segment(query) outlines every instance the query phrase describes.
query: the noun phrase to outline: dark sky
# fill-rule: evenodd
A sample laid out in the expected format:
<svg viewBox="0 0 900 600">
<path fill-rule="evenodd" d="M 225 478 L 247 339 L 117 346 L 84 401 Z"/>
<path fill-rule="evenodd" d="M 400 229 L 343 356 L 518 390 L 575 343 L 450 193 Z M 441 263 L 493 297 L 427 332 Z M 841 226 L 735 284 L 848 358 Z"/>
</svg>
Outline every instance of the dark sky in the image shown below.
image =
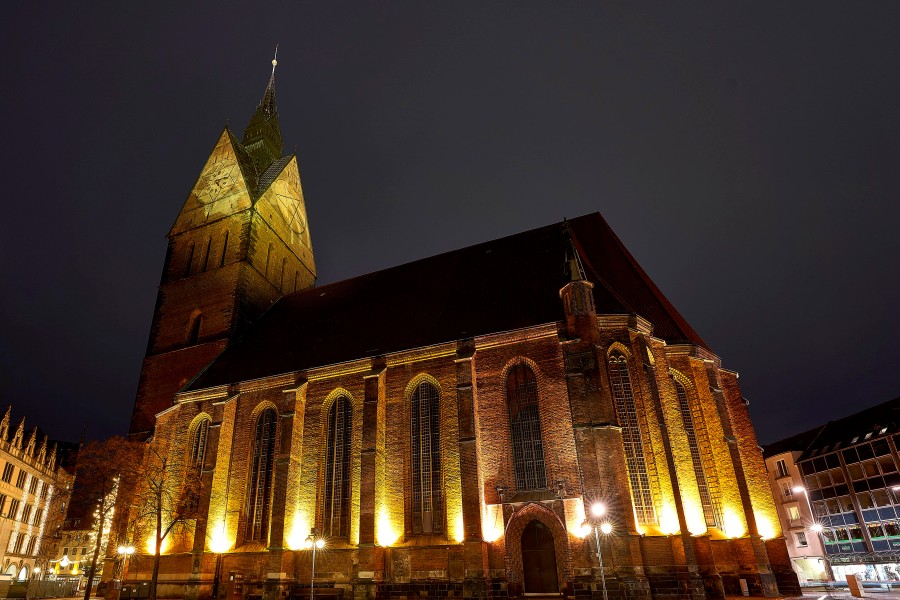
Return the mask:
<svg viewBox="0 0 900 600">
<path fill-rule="evenodd" d="M 900 246 L 896 234 L 900 208 L 900 3 L 816 2 L 755 3 L 317 3 L 136 3 L 6 3 L 0 28 L 3 212 L 0 228 L 0 402 L 57 437 L 77 439 L 85 422 L 89 438 L 127 430 L 166 247 L 166 235 L 227 119 L 240 134 L 264 91 L 274 44 L 280 43 L 277 92 L 285 150 L 297 150 L 321 284 L 600 210 L 666 295 L 740 378 L 762 441 L 766 442 L 900 395 Z"/>
</svg>

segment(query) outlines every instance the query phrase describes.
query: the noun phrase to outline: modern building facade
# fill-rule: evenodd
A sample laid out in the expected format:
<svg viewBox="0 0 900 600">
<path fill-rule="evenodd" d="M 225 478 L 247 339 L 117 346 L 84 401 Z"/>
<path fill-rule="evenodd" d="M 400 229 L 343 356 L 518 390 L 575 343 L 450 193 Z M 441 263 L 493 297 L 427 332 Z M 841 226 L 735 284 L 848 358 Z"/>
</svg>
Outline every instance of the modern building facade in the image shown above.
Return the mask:
<svg viewBox="0 0 900 600">
<path fill-rule="evenodd" d="M 21 581 L 31 579 L 46 567 L 52 537 L 63 522 L 65 510 L 65 500 L 71 488 L 73 477 L 58 464 L 56 445 L 36 429 L 26 433 L 24 419 L 14 428 L 10 428 L 11 406 L 0 420 L 0 464 L 3 470 L 0 476 L 0 563 L 2 567 L 0 579 Z"/>
<path fill-rule="evenodd" d="M 791 561 L 801 583 L 810 583 L 833 580 L 833 576 L 824 549 L 821 523 L 813 513 L 805 482 L 797 463 L 802 451 L 797 449 L 806 447 L 817 435 L 820 427 L 765 447 L 764 456 L 769 480 Z"/>
<path fill-rule="evenodd" d="M 812 431 L 778 443 L 779 454 L 770 455 L 767 446 L 768 465 L 779 455 L 797 483 L 796 474 L 802 475 L 801 492 L 807 497 L 812 520 L 835 579 L 844 580 L 847 574 L 856 574 L 865 580 L 900 581 L 900 469 L 898 413 L 900 402 L 898 398 L 824 425 Z M 790 466 L 787 458 L 793 458 L 795 467 Z M 782 468 L 775 462 L 774 469 Z"/>
<path fill-rule="evenodd" d="M 798 593 L 763 462 L 736 373 L 726 369 L 642 270 L 598 213 L 336 283 L 314 288 L 316 272 L 296 156 L 282 156 L 273 76 L 241 141 L 225 128 L 173 227 L 132 423 L 132 436 L 147 437 L 158 455 L 183 459 L 186 485 L 200 491 L 189 527 L 163 541 L 160 596 L 206 598 L 215 593 L 270 598 L 308 595 L 311 581 L 324 593 L 366 598 L 445 596 L 475 598 L 564 593 L 581 597 L 647 598 L 663 595 L 698 598 L 739 592 L 740 578 L 758 595 Z M 126 580 L 149 579 L 152 561 L 131 500 L 117 513 L 116 536 L 136 546 Z"/>
</svg>

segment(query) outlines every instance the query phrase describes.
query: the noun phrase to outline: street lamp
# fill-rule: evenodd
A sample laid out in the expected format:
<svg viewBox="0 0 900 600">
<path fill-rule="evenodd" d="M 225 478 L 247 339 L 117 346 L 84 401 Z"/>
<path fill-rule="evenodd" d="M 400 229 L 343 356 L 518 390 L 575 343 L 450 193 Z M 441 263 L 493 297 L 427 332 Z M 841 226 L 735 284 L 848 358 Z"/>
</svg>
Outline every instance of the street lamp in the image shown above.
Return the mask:
<svg viewBox="0 0 900 600">
<path fill-rule="evenodd" d="M 118 547 L 118 553 L 123 556 L 123 564 L 121 580 L 124 584 L 126 573 L 128 557 L 135 552 L 135 547 L 127 542 L 126 543 Z"/>
<path fill-rule="evenodd" d="M 313 528 L 310 534 L 306 539 L 304 543 L 304 548 L 312 551 L 311 583 L 310 596 L 310 600 L 314 600 L 315 563 L 317 550 L 321 549 L 325 546 L 325 542 L 324 538 L 318 536 L 317 529 Z"/>
<path fill-rule="evenodd" d="M 591 517 L 585 520 L 582 526 L 583 531 L 593 528 L 597 556 L 599 565 L 602 585 L 603 600 L 608 600 L 607 588 L 605 578 L 605 571 L 599 534 L 602 532 L 605 536 L 609 535 L 612 531 L 612 524 L 608 521 L 598 522 L 599 518 L 603 517 L 606 513 L 606 506 L 601 502 L 596 502 L 590 506 Z"/>
</svg>

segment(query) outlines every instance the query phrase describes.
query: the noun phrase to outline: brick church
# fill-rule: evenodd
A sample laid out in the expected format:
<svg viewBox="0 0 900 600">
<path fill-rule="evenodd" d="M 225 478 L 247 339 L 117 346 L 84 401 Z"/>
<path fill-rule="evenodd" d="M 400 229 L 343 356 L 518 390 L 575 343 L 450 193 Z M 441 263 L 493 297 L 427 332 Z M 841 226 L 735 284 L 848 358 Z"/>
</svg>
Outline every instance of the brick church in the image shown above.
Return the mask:
<svg viewBox="0 0 900 600">
<path fill-rule="evenodd" d="M 737 380 L 648 277 L 598 213 L 316 288 L 316 267 L 296 155 L 283 156 L 273 73 L 262 99 L 241 139 L 225 128 L 172 227 L 131 426 L 131 436 L 146 439 L 163 455 L 182 458 L 199 494 L 199 507 L 187 530 L 163 543 L 159 597 L 308 597 L 314 580 L 316 597 L 393 598 L 432 597 L 499 598 L 536 594 L 602 598 L 700 597 L 739 593 L 742 578 L 754 595 L 799 594 L 766 478 L 765 466 Z M 148 580 L 152 562 L 138 533 L 123 526 L 117 534 L 139 548 L 128 564 L 126 580 Z M 315 554 L 307 545 L 322 540 Z"/>
</svg>

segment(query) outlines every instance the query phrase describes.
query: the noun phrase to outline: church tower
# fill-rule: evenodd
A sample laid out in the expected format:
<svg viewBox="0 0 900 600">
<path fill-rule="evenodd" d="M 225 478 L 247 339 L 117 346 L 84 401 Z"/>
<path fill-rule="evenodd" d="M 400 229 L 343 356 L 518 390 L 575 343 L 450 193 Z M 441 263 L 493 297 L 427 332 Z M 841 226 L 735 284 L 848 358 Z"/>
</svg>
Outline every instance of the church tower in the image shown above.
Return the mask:
<svg viewBox="0 0 900 600">
<path fill-rule="evenodd" d="M 316 273 L 296 155 L 282 156 L 283 144 L 279 126 L 275 92 L 275 60 L 265 93 L 240 141 L 225 126 L 167 237 L 168 246 L 146 354 L 142 368 L 129 434 L 144 438 L 153 430 L 155 414 L 172 405 L 174 394 L 190 381 L 255 319 L 283 295 L 314 286 Z"/>
</svg>

